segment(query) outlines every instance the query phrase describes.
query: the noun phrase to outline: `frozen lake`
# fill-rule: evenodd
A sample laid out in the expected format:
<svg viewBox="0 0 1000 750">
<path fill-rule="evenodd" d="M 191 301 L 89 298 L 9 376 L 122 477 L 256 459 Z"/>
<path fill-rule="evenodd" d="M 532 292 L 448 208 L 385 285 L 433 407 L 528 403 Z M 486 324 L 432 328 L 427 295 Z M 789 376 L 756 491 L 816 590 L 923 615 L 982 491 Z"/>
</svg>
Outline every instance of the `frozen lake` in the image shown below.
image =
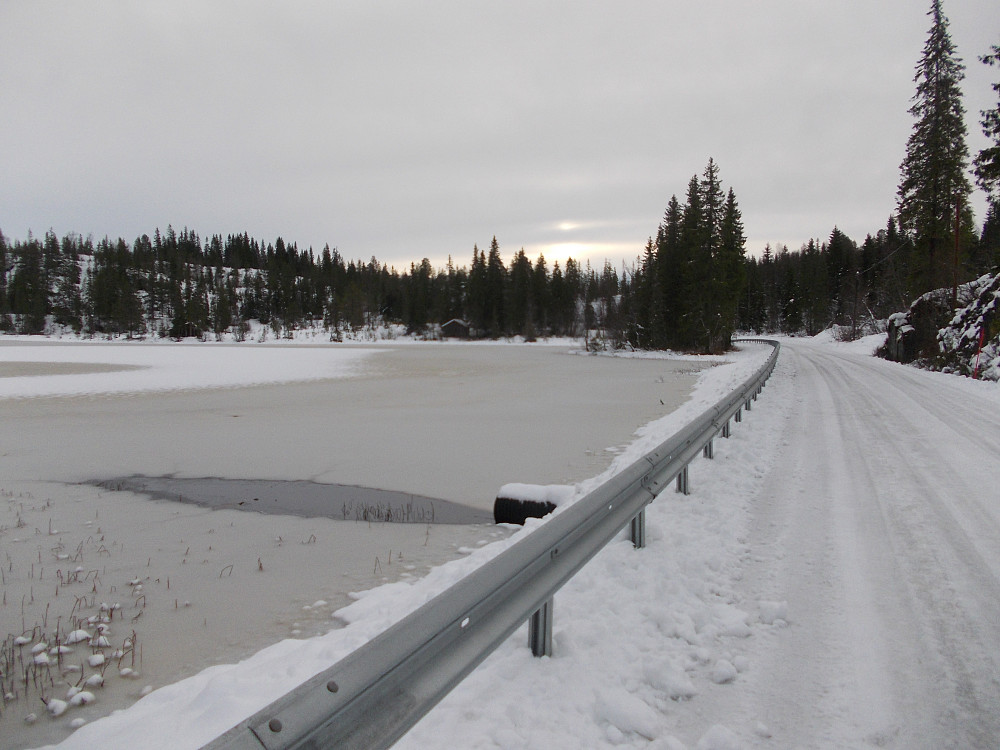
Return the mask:
<svg viewBox="0 0 1000 750">
<path fill-rule="evenodd" d="M 18 429 L 4 435 L 1 476 L 76 482 L 131 475 L 303 480 L 395 490 L 490 509 L 497 490 L 505 483 L 562 484 L 598 474 L 638 427 L 672 410 L 687 396 L 699 365 L 683 360 L 594 357 L 568 353 L 565 347 L 413 344 L 373 348 L 180 345 L 0 346 L 0 359 L 10 368 L 58 356 L 79 366 L 115 364 L 133 369 L 98 374 L 0 377 L 0 405 L 5 423 Z M 287 382 L 254 384 L 254 374 Z M 284 371 L 272 361 L 289 360 Z M 54 397 L 28 398 L 34 391 Z"/>
<path fill-rule="evenodd" d="M 580 356 L 563 346 L 380 344 L 376 347 L 65 343 L 0 342 L 0 541 L 5 557 L 0 636 L 11 640 L 25 631 L 65 631 L 70 618 L 99 615 L 101 601 L 122 604 L 110 623 L 114 644 L 136 643 L 124 661 L 140 675 L 119 679 L 117 662 L 95 704 L 76 709 L 73 716 L 89 721 L 134 701 L 147 685 L 165 685 L 213 664 L 233 662 L 285 637 L 306 637 L 337 626 L 330 613 L 350 602 L 349 594 L 391 580 L 421 576 L 433 566 L 510 533 L 492 525 L 371 524 L 207 508 L 79 483 L 136 475 L 341 484 L 418 494 L 488 511 L 503 483 L 572 484 L 602 472 L 641 426 L 675 409 L 688 397 L 700 365 L 686 360 Z M 55 742 L 69 732 L 68 718 L 48 719 L 36 692 L 29 690 L 0 713 L 0 748 Z M 50 698 L 92 670 L 84 662 L 91 649 L 79 647 L 48 670 Z M 29 711 L 41 717 L 32 727 L 22 722 Z"/>
</svg>

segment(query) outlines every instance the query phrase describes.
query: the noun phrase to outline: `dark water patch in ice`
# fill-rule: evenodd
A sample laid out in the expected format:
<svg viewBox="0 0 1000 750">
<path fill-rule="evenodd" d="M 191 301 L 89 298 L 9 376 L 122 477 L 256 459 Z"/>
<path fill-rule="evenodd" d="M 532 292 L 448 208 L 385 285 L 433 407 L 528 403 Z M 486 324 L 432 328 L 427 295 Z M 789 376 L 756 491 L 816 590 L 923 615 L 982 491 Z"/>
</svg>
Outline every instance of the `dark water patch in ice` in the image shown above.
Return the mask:
<svg viewBox="0 0 1000 750">
<path fill-rule="evenodd" d="M 476 524 L 493 522 L 492 513 L 450 501 L 402 492 L 347 485 L 326 484 L 303 480 L 252 480 L 209 477 L 201 478 L 153 477 L 137 475 L 105 480 L 93 480 L 89 483 L 113 491 L 127 491 L 144 494 L 153 498 L 197 505 L 213 509 L 230 509 L 308 517 L 323 517 L 341 521 L 357 521 L 448 524 Z"/>
</svg>

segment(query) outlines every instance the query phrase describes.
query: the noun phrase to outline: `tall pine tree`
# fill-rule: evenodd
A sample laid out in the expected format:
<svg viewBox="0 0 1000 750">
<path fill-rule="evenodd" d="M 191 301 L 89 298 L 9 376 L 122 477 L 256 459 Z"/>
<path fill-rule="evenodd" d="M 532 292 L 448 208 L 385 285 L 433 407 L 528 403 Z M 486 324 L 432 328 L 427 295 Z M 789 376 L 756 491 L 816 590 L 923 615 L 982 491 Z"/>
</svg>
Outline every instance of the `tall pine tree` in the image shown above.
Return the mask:
<svg viewBox="0 0 1000 750">
<path fill-rule="evenodd" d="M 7 292 L 8 254 L 6 240 L 1 230 L 0 232 L 0 331 L 5 331 L 9 326 L 9 319 L 7 315 L 9 308 L 7 298 Z"/>
<path fill-rule="evenodd" d="M 968 201 L 971 189 L 966 173 L 968 158 L 964 112 L 960 83 L 964 78 L 964 66 L 958 57 L 948 31 L 948 22 L 941 9 L 941 0 L 933 0 L 930 12 L 932 23 L 915 75 L 916 91 L 910 112 L 916 120 L 907 145 L 898 192 L 898 211 L 901 228 L 912 240 L 915 250 L 911 293 L 919 293 L 951 283 L 955 269 L 952 249 L 955 242 L 956 211 L 964 215 L 962 225 L 971 227 L 972 219 Z"/>
<path fill-rule="evenodd" d="M 721 293 L 719 298 L 720 316 L 719 345 L 723 348 L 727 348 L 731 345 L 732 335 L 736 329 L 738 307 L 746 286 L 747 267 L 745 253 L 745 237 L 741 214 L 734 192 L 731 187 L 727 194 L 720 225 L 720 243 L 716 258 L 716 272 Z"/>
</svg>

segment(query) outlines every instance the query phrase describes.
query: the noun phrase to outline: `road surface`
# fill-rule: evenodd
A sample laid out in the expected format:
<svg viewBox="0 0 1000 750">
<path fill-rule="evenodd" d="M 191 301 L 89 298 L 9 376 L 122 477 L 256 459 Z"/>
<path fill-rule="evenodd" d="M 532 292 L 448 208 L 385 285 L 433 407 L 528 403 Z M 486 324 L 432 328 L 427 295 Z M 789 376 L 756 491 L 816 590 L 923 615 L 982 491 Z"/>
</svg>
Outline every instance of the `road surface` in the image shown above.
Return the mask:
<svg viewBox="0 0 1000 750">
<path fill-rule="evenodd" d="M 733 727 L 735 716 L 758 717 L 773 736 L 766 746 L 799 747 L 1000 748 L 1000 405 L 983 389 L 970 389 L 967 381 L 846 353 L 841 348 L 792 340 L 783 344 L 778 378 L 790 378 L 793 405 L 779 444 L 779 455 L 753 505 L 747 543 L 752 554 L 739 583 L 745 598 L 788 601 L 790 627 L 747 643 L 753 666 L 733 689 L 714 692 L 699 711 Z"/>
</svg>

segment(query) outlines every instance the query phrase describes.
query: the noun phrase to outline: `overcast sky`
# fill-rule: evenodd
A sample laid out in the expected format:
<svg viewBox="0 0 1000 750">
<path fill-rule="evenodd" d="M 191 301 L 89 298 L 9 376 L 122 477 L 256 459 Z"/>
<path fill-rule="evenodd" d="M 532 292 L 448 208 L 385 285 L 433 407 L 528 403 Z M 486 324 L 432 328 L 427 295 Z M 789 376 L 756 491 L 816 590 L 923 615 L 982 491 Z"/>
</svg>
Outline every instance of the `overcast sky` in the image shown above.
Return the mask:
<svg viewBox="0 0 1000 750">
<path fill-rule="evenodd" d="M 835 224 L 858 242 L 885 225 L 895 206 L 899 169 L 910 130 L 914 70 L 927 36 L 929 0 L 696 0 L 376 2 L 153 0 L 0 0 L 0 229 L 9 238 L 24 239 L 29 231 L 133 238 L 171 224 L 206 236 L 245 231 L 268 242 L 278 236 L 318 251 L 327 243 L 350 259 L 376 257 L 401 269 L 425 256 L 441 267 L 450 253 L 458 265 L 468 265 L 474 242 L 485 248 L 495 234 L 506 262 L 521 246 L 534 258 L 632 261 L 655 231 L 668 201 L 713 157 L 739 200 L 752 253 L 768 242 L 796 248 L 811 237 L 827 238 Z M 968 69 L 964 88 L 971 156 L 984 146 L 978 111 L 997 104 L 990 85 L 1000 74 L 977 60 L 1000 40 L 1000 1 L 943 0 L 953 39 Z M 977 190 L 975 216 L 981 223 L 985 204 Z"/>
</svg>

